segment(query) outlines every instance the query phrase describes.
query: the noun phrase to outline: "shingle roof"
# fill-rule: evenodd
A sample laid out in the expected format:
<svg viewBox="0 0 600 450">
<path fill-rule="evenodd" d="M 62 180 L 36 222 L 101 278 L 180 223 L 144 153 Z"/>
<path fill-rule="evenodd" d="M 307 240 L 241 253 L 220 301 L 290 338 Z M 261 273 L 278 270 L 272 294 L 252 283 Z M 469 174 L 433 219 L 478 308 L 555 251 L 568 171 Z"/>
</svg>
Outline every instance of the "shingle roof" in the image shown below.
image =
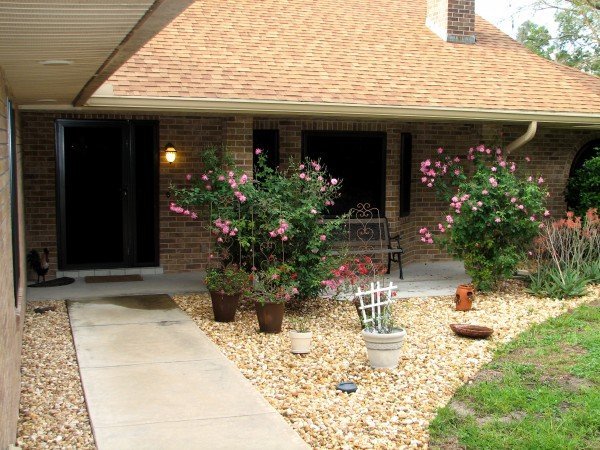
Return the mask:
<svg viewBox="0 0 600 450">
<path fill-rule="evenodd" d="M 476 19 L 477 44 L 471 45 L 446 43 L 425 26 L 426 0 L 203 0 L 196 2 L 144 46 L 108 80 L 117 96 L 187 97 L 209 99 L 271 100 L 401 106 L 476 108 L 499 110 L 587 113 L 600 114 L 600 79 L 546 60 L 532 53 L 480 17 Z"/>
</svg>

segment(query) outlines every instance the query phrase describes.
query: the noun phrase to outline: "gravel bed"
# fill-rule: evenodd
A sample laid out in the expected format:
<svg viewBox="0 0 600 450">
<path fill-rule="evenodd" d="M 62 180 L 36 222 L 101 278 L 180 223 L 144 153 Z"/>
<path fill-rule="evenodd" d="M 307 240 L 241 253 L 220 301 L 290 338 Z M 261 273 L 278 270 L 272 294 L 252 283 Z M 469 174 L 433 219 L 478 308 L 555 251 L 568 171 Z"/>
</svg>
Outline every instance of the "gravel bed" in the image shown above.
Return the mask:
<svg viewBox="0 0 600 450">
<path fill-rule="evenodd" d="M 18 425 L 18 445 L 24 449 L 94 449 L 95 446 L 83 393 L 67 310 L 64 301 L 28 303 L 24 327 L 22 353 L 20 415 Z M 42 314 L 34 313 L 33 309 L 38 306 L 56 306 L 56 311 L 49 311 Z"/>
<path fill-rule="evenodd" d="M 352 304 L 326 300 L 316 300 L 303 312 L 310 317 L 313 334 L 313 349 L 309 355 L 292 355 L 287 334 L 289 323 L 284 318 L 284 332 L 277 335 L 259 334 L 254 310 L 247 306 L 237 313 L 235 324 L 214 323 L 208 294 L 175 296 L 175 300 L 238 367 L 243 373 L 313 448 L 426 448 L 429 440 L 427 428 L 437 409 L 448 402 L 458 387 L 473 378 L 482 365 L 491 360 L 493 350 L 498 344 L 510 340 L 533 324 L 561 314 L 567 310 L 600 297 L 600 285 L 590 288 L 587 297 L 563 301 L 542 299 L 524 294 L 522 289 L 509 288 L 502 292 L 486 295 L 477 295 L 473 310 L 465 313 L 453 311 L 453 297 L 414 298 L 398 300 L 394 312 L 396 322 L 408 331 L 399 365 L 395 370 L 369 368 L 356 310 Z M 448 327 L 449 323 L 468 323 L 490 326 L 496 331 L 489 340 L 479 341 L 456 337 Z M 335 391 L 337 383 L 348 380 L 358 383 L 358 392 L 349 395 Z M 300 313 L 287 310 L 286 318 Z"/>
</svg>

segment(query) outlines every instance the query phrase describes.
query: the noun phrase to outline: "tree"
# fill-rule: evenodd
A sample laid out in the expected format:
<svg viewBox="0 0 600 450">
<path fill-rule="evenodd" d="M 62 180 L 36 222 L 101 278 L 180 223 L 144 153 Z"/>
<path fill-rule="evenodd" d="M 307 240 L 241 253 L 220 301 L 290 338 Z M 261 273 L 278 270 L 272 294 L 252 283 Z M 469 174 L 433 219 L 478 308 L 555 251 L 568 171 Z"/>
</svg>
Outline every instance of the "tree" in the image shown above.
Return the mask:
<svg viewBox="0 0 600 450">
<path fill-rule="evenodd" d="M 522 24 L 518 31 L 517 40 L 539 55 L 566 65 L 600 76 L 600 0 L 536 0 L 532 6 L 538 10 L 545 9 L 555 10 L 554 17 L 558 26 L 556 36 L 552 37 L 546 27 L 537 25 L 529 21 Z"/>
</svg>

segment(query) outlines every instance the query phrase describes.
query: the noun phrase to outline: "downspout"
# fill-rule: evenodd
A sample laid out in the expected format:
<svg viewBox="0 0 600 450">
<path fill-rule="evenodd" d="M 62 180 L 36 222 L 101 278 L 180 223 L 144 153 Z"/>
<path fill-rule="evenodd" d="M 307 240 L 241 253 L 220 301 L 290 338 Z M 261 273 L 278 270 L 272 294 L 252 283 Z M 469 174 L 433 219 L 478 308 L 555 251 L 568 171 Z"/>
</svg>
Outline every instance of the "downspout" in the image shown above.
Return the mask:
<svg viewBox="0 0 600 450">
<path fill-rule="evenodd" d="M 532 121 L 529 125 L 527 131 L 521 136 L 506 146 L 505 150 L 508 155 L 513 151 L 523 146 L 529 142 L 533 139 L 536 133 L 537 129 L 537 121 Z"/>
</svg>

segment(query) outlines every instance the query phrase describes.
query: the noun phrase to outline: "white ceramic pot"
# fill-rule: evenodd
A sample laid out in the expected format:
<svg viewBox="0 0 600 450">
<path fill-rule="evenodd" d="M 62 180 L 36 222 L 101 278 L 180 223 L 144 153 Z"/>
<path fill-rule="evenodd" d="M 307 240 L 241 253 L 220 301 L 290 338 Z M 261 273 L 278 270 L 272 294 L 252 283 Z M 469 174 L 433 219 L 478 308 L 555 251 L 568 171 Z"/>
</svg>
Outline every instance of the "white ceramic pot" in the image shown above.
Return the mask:
<svg viewBox="0 0 600 450">
<path fill-rule="evenodd" d="M 403 329 L 395 329 L 393 333 L 383 334 L 375 333 L 364 330 L 362 332 L 362 336 L 366 344 L 368 357 L 370 364 L 372 368 L 393 368 L 397 366 L 403 341 L 407 332 Z"/>
<path fill-rule="evenodd" d="M 289 335 L 291 342 L 291 349 L 292 353 L 304 354 L 310 352 L 312 335 L 312 332 L 305 332 L 289 331 Z"/>
</svg>

